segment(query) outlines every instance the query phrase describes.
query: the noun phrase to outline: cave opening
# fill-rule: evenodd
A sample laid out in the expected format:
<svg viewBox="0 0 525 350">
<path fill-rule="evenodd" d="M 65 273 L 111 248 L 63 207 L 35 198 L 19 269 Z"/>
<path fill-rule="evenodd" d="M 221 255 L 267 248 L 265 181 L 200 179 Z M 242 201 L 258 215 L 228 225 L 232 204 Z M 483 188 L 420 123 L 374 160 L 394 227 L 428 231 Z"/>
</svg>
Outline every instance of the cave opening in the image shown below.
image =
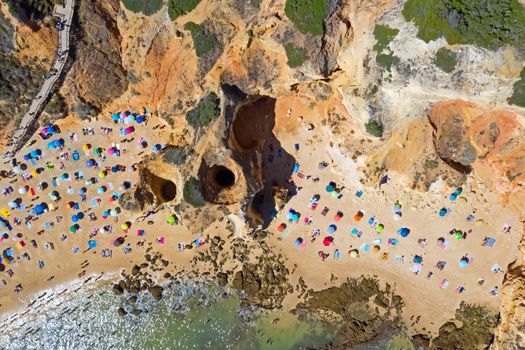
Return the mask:
<svg viewBox="0 0 525 350">
<path fill-rule="evenodd" d="M 231 170 L 226 167 L 219 165 L 215 165 L 209 169 L 208 179 L 213 188 L 220 190 L 226 188 L 232 187 L 235 183 L 235 175 L 232 170 Z"/>
<path fill-rule="evenodd" d="M 218 166 L 214 176 L 215 179 L 218 184 L 224 187 L 230 187 L 234 184 L 235 180 L 235 176 L 233 172 L 227 168 L 222 166 Z"/>
<path fill-rule="evenodd" d="M 171 201 L 175 199 L 176 193 L 176 185 L 171 181 L 167 180 L 162 184 L 161 189 L 161 196 L 163 201 L 167 202 Z"/>
</svg>

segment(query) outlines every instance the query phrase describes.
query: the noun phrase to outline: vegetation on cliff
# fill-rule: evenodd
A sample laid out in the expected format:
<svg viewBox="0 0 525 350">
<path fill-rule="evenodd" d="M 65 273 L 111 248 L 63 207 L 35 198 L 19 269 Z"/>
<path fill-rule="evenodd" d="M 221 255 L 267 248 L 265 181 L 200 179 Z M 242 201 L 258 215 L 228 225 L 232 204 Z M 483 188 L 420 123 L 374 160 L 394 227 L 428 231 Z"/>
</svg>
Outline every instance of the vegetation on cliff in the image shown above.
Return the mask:
<svg viewBox="0 0 525 350">
<path fill-rule="evenodd" d="M 446 48 L 440 48 L 436 53 L 434 60 L 435 65 L 445 72 L 448 73 L 452 72 L 456 67 L 457 63 L 457 59 L 456 54 L 452 51 Z"/>
<path fill-rule="evenodd" d="M 392 52 L 388 51 L 388 47 L 390 43 L 398 33 L 399 29 L 391 28 L 385 25 L 377 25 L 374 29 L 374 36 L 377 41 L 373 48 L 376 53 L 376 62 L 382 67 L 390 70 L 392 65 L 399 62 L 399 57 L 394 56 Z"/>
<path fill-rule="evenodd" d="M 286 43 L 284 46 L 288 61 L 287 62 L 288 66 L 291 68 L 295 68 L 301 65 L 309 58 L 307 53 L 304 49 L 300 47 L 296 47 L 293 43 Z"/>
<path fill-rule="evenodd" d="M 41 19 L 53 13 L 54 6 L 58 3 L 62 3 L 62 0 L 30 0 L 20 1 L 10 0 L 6 0 L 6 2 L 12 15 L 21 20 L 36 20 Z"/>
<path fill-rule="evenodd" d="M 365 123 L 365 127 L 367 132 L 371 135 L 377 137 L 382 137 L 383 131 L 383 126 L 380 122 L 373 120 L 368 121 L 370 122 Z"/>
<path fill-rule="evenodd" d="M 523 107 L 525 107 L 525 68 L 523 68 L 520 75 L 520 80 L 516 82 L 513 86 L 513 94 L 509 100 L 509 103 Z"/>
<path fill-rule="evenodd" d="M 4 127 L 13 119 L 19 120 L 22 114 L 24 109 L 30 101 L 33 95 L 37 92 L 45 71 L 42 65 L 42 62 L 34 58 L 22 62 L 16 55 L 15 51 L 14 32 L 15 30 L 0 11 L 0 102 L 6 101 L 0 110 L 0 128 Z"/>
<path fill-rule="evenodd" d="M 175 20 L 177 17 L 185 15 L 190 12 L 194 10 L 201 0 L 168 0 L 168 13 L 171 20 Z"/>
<path fill-rule="evenodd" d="M 199 58 L 204 56 L 213 51 L 217 47 L 219 46 L 219 42 L 215 34 L 208 30 L 201 25 L 199 25 L 193 22 L 189 22 L 184 25 L 184 29 L 190 31 L 194 45 L 195 50 L 196 54 Z"/>
<path fill-rule="evenodd" d="M 186 115 L 186 119 L 189 125 L 196 129 L 200 127 L 204 127 L 208 125 L 215 119 L 219 116 L 220 111 L 219 104 L 219 99 L 215 93 L 211 92 L 199 101 L 196 107 L 190 111 Z"/>
<path fill-rule="evenodd" d="M 285 7 L 285 14 L 294 24 L 299 31 L 304 34 L 310 34 L 318 36 L 323 35 L 324 31 L 323 26 L 323 22 L 328 13 L 328 0 L 287 0 Z"/>
<path fill-rule="evenodd" d="M 159 11 L 162 6 L 163 0 L 146 0 L 148 1 L 140 0 L 122 0 L 122 2 L 127 9 L 133 12 L 137 13 L 141 12 L 145 15 L 149 16 Z"/>
<path fill-rule="evenodd" d="M 485 48 L 492 49 L 507 45 L 516 46 L 521 49 L 525 48 L 525 8 L 516 0 L 484 1 L 462 0 L 408 0 L 403 9 L 403 14 L 406 20 L 415 22 L 419 30 L 418 37 L 427 42 L 437 39 L 443 35 L 449 44 L 474 44 Z"/>
<path fill-rule="evenodd" d="M 184 185 L 183 192 L 183 197 L 186 202 L 194 207 L 202 207 L 206 204 L 204 199 L 200 190 L 200 183 L 195 177 L 191 177 Z"/>
</svg>

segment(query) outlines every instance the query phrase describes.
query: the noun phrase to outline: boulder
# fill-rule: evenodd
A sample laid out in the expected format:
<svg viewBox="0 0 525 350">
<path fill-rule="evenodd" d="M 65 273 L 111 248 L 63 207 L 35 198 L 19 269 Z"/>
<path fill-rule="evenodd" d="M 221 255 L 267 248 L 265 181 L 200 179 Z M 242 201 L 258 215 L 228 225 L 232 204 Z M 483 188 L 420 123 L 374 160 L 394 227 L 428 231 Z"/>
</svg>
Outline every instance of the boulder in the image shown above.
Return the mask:
<svg viewBox="0 0 525 350">
<path fill-rule="evenodd" d="M 117 311 L 118 315 L 122 317 L 123 316 L 127 315 L 127 312 L 121 307 L 119 307 Z"/>
<path fill-rule="evenodd" d="M 228 277 L 227 273 L 221 272 L 220 272 L 216 274 L 218 284 L 223 287 L 227 285 L 228 281 Z"/>
<path fill-rule="evenodd" d="M 114 284 L 112 289 L 115 294 L 118 295 L 122 295 L 124 293 L 124 289 L 118 284 Z"/>
<path fill-rule="evenodd" d="M 163 289 L 161 286 L 156 285 L 151 287 L 148 290 L 152 296 L 156 301 L 160 301 L 162 299 Z"/>
</svg>

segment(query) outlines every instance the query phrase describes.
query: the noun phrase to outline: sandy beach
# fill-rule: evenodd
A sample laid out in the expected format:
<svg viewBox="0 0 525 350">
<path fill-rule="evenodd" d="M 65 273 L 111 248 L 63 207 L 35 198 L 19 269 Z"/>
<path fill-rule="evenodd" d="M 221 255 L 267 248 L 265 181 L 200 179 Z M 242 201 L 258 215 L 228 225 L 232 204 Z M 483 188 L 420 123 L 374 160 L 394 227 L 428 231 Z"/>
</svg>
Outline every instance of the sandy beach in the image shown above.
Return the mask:
<svg viewBox="0 0 525 350">
<path fill-rule="evenodd" d="M 512 211 L 502 207 L 496 195 L 482 191 L 481 185 L 472 180 L 465 185 L 456 200 L 450 201 L 450 193 L 456 189 L 436 183 L 429 193 L 418 193 L 406 188 L 403 177 L 392 173 L 390 182 L 379 187 L 365 187 L 359 180 L 363 175 L 357 169 L 359 165 L 338 150 L 315 141 L 326 137 L 322 128 L 306 131 L 307 120 L 295 121 L 296 128 L 289 127 L 294 115 L 275 119 L 288 122 L 274 126 L 283 140 L 282 147 L 295 157 L 300 168 L 292 177 L 299 191 L 278 214 L 269 229 L 272 235 L 268 241 L 270 248 L 283 253 L 288 267 L 296 266 L 291 277 L 292 285 L 302 276 L 308 287 L 317 290 L 341 283 L 348 277 L 375 276 L 382 285 L 389 283 L 405 301 L 403 316 L 406 323 L 414 325 L 414 330 L 436 332 L 440 325 L 450 319 L 462 301 L 484 305 L 495 311 L 498 307 L 498 297 L 489 293 L 494 287 L 501 288 L 505 268 L 515 258 L 521 233 L 518 218 Z M 152 146 L 167 137 L 161 121 L 152 116 L 146 125 L 135 125 L 135 131 L 129 136 L 119 136 L 120 124 L 102 120 L 87 125 L 97 125 L 94 135 L 83 135 L 84 124 L 67 119 L 58 123 L 59 129 L 68 131 L 58 135 L 66 140 L 63 150 L 47 149 L 48 140 L 41 140 L 22 150 L 42 149 L 44 154 L 35 166 L 28 165 L 27 172 L 48 162 L 55 164 L 54 170 L 46 170 L 25 181 L 18 175 L 2 179 L 2 188 L 11 185 L 15 192 L 3 199 L 6 210 L 8 201 L 20 197 L 26 205 L 26 211 L 10 210 L 9 220 L 19 217 L 23 219 L 34 205 L 41 202 L 52 203 L 47 194 L 54 190 L 59 191 L 61 199 L 52 205 L 55 209 L 31 219 L 32 228 L 23 224 L 13 225 L 8 238 L 2 241 L 3 250 L 12 246 L 16 256 L 28 253 L 30 260 L 17 259 L 15 264 L 5 266 L 14 273 L 12 277 L 5 276 L 0 301 L 3 316 L 17 310 L 21 312 L 45 289 L 60 285 L 74 279 L 83 279 L 103 273 L 116 273 L 144 261 L 144 255 L 151 250 L 162 254 L 170 263 L 166 270 L 173 274 L 192 270 L 204 273 L 206 268 L 192 266 L 200 248 L 180 250 L 179 243 L 187 244 L 200 238 L 205 239 L 210 232 L 231 238 L 226 227 L 229 220 L 224 218 L 202 231 L 191 231 L 183 225 L 169 225 L 166 220 L 174 212 L 167 206 L 144 218 L 122 211 L 115 217 L 103 218 L 104 212 L 117 206 L 116 201 L 107 201 L 113 193 L 118 193 L 124 181 L 138 182 L 137 171 L 109 172 L 103 177 L 98 176 L 102 170 L 117 165 L 132 166 L 144 155 L 152 152 Z M 99 167 L 86 168 L 84 162 L 94 157 L 93 150 L 98 147 L 106 148 L 119 143 L 120 156 L 98 157 Z M 81 169 L 84 179 L 63 181 L 55 187 L 51 185 L 53 178 L 65 173 L 72 174 Z M 36 188 L 40 181 L 48 182 L 50 187 L 31 196 L 18 194 L 19 187 Z M 70 232 L 73 214 L 79 210 L 85 213 L 77 232 Z M 96 184 L 88 186 L 86 203 L 79 201 L 78 189 L 86 187 L 85 179 L 98 179 Z M 289 294 L 283 304 L 292 310 L 299 300 L 296 294 Z M 331 182 L 337 184 L 339 197 L 327 192 L 326 187 Z M 296 222 L 287 218 L 290 208 L 299 213 L 300 219 Z M 454 229 L 467 233 L 465 238 L 458 239 L 449 232 Z M 492 247 L 481 245 L 488 235 L 496 240 Z M 112 224 L 112 233 L 91 230 Z M 70 201 L 78 202 L 81 209 L 73 211 L 67 207 Z M 402 216 L 394 218 L 393 207 L 397 201 Z M 395 231 L 403 227 L 411 229 L 405 238 Z M 126 242 L 117 248 L 112 241 L 121 236 Z M 311 209 L 311 198 L 319 194 L 316 210 Z M 467 255 L 470 261 L 466 267 L 460 267 L 460 260 Z M 97 240 L 96 248 L 88 249 L 88 240 Z M 104 193 L 97 193 L 101 185 L 112 189 Z M 331 234 L 326 233 L 331 223 L 338 228 Z M 358 223 L 354 216 L 360 210 L 364 216 Z M 334 238 L 328 247 L 322 243 L 326 237 Z M 113 128 L 112 132 L 103 136 L 101 128 Z M 77 150 L 81 160 L 74 161 L 71 154 Z M 77 141 L 69 140 L 68 133 L 77 133 Z M 101 198 L 100 205 L 90 205 L 93 198 Z M 13 165 L 6 161 L 3 168 L 9 172 Z M 44 222 L 54 222 L 51 229 L 44 229 Z M 447 207 L 447 214 L 441 218 L 438 211 Z M 507 233 L 501 232 L 505 224 L 513 228 Z M 20 249 L 13 246 L 21 240 L 26 244 Z M 350 251 L 358 249 L 359 258 L 352 257 Z M 441 271 L 436 265 L 439 261 L 447 263 Z M 444 238 L 446 247 L 438 245 L 438 238 Z M 111 250 L 111 257 L 103 257 L 101 252 Z M 45 243 L 53 243 L 55 249 L 45 249 Z M 502 267 L 500 272 L 490 271 L 497 264 Z M 125 221 L 131 224 L 127 230 L 120 227 Z M 320 251 L 328 254 L 324 262 L 319 255 Z M 139 139 L 148 142 L 147 148 L 138 143 Z M 279 232 L 282 222 L 287 226 L 285 232 Z M 378 223 L 384 226 L 383 232 L 377 233 Z M 301 246 L 294 244 L 297 238 L 304 240 Z M 312 229 L 317 229 L 319 233 L 313 240 Z M 334 217 L 338 211 L 344 214 L 340 219 Z M 37 241 L 38 248 L 32 247 L 31 240 Z M 320 162 L 326 162 L 326 168 L 320 169 Z M 326 215 L 321 214 L 325 207 L 330 209 Z M 16 285 L 22 285 L 22 290 L 15 292 Z M 38 261 L 43 261 L 45 265 L 38 269 Z M 88 220 L 92 212 L 97 220 Z M 88 144 L 92 147 L 88 150 L 81 149 Z M 239 221 L 233 220 L 233 226 L 240 225 Z M 376 222 L 368 224 L 373 216 Z"/>
</svg>

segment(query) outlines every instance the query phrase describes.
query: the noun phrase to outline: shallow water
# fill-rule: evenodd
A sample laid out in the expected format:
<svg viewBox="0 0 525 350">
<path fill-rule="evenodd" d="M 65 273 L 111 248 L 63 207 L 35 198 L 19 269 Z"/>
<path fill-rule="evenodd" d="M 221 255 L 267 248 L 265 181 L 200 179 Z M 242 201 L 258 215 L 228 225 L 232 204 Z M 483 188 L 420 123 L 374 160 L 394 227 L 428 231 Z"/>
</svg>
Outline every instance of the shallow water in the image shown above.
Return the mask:
<svg viewBox="0 0 525 350">
<path fill-rule="evenodd" d="M 0 338 L 0 348 L 19 349 L 233 349 L 299 349 L 306 346 L 315 348 L 327 343 L 334 338 L 336 330 L 326 328 L 319 323 L 312 320 L 300 320 L 288 313 L 261 314 L 257 311 L 241 309 L 238 298 L 235 293 L 223 298 L 224 291 L 219 288 L 192 283 L 176 285 L 165 292 L 163 300 L 157 303 L 147 294 L 141 295 L 136 305 L 145 312 L 138 316 L 130 315 L 123 317 L 116 315 L 120 300 L 110 291 L 111 285 L 107 283 L 87 285 L 74 292 L 69 292 L 54 298 L 42 298 L 31 312 L 3 322 Z M 121 303 L 126 310 L 131 311 L 129 304 Z"/>
</svg>

